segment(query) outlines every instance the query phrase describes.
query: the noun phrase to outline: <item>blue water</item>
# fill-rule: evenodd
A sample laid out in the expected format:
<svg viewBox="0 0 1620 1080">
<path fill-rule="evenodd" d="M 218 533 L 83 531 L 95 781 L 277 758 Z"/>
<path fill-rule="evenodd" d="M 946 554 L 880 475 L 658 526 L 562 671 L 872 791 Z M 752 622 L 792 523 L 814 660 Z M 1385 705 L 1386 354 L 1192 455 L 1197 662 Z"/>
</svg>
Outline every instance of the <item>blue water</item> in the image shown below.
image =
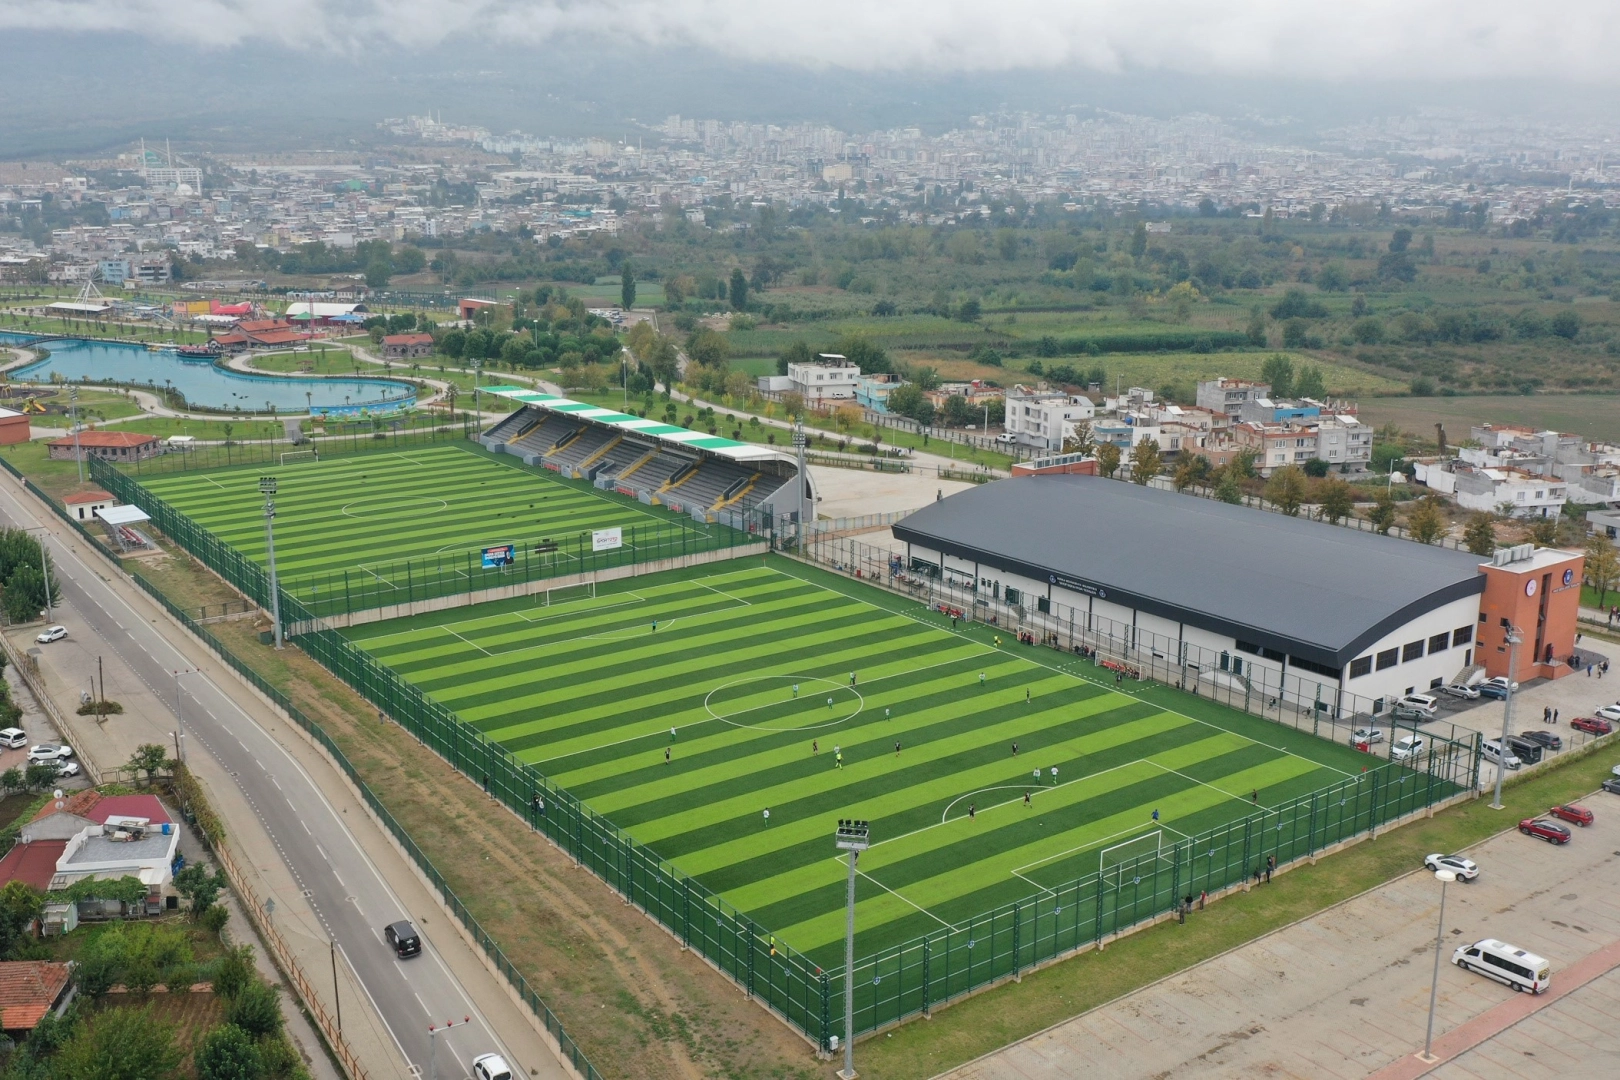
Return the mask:
<svg viewBox="0 0 1620 1080">
<path fill-rule="evenodd" d="M 40 344 L 51 353 L 46 360 L 10 372 L 14 380 L 48 381 L 53 371 L 69 382 L 110 380 L 127 385 L 163 387 L 168 383 L 181 392 L 192 406 L 210 409 L 265 413 L 272 404 L 281 413 L 302 413 L 310 411 L 339 413 L 397 407 L 403 399 L 408 404 L 417 389 L 410 383 L 380 378 L 303 378 L 295 376 L 252 375 L 229 370 L 202 359 L 185 359 L 173 352 L 151 352 L 143 346 L 72 339 L 55 339 Z M 30 335 L 0 331 L 0 345 L 23 344 L 33 339 Z"/>
</svg>

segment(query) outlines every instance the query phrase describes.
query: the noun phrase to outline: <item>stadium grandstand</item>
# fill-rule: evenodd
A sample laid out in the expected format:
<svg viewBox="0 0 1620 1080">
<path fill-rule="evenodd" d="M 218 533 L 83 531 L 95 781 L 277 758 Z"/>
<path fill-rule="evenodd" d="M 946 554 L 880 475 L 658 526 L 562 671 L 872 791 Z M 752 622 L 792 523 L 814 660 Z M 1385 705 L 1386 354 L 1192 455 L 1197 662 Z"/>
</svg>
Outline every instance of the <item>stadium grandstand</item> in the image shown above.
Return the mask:
<svg viewBox="0 0 1620 1080">
<path fill-rule="evenodd" d="M 746 518 L 795 519 L 798 511 L 796 458 L 783 452 L 519 387 L 486 387 L 481 392 L 513 400 L 523 406 L 479 436 L 483 446 L 492 452 L 503 452 L 570 478 L 590 480 L 598 489 L 609 490 L 709 522 L 718 521 L 740 527 Z M 805 477 L 807 506 L 815 506 L 814 480 Z"/>
</svg>

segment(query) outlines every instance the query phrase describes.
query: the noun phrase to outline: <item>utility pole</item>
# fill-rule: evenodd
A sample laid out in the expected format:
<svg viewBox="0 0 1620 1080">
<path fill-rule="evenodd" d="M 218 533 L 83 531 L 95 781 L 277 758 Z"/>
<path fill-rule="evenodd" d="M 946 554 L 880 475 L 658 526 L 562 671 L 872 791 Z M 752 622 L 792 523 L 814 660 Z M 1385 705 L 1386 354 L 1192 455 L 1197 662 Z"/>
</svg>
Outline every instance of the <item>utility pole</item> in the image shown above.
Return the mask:
<svg viewBox="0 0 1620 1080">
<path fill-rule="evenodd" d="M 1505 759 L 1508 753 L 1513 694 L 1517 669 L 1517 654 L 1519 646 L 1523 643 L 1523 631 L 1515 624 L 1506 629 L 1506 640 L 1509 647 L 1509 664 L 1506 689 L 1504 697 L 1503 726 L 1498 749 L 1497 772 L 1492 809 L 1503 809 L 1501 795 L 1506 768 Z"/>
<path fill-rule="evenodd" d="M 199 669 L 194 668 L 176 670 L 172 672 L 175 679 L 176 690 L 175 713 L 177 729 L 174 733 L 176 749 L 176 760 L 184 764 L 185 758 L 183 743 L 184 734 L 183 729 L 182 690 L 181 677 L 187 674 L 198 673 Z"/>
<path fill-rule="evenodd" d="M 801 556 L 805 556 L 808 531 L 806 511 L 807 485 L 808 481 L 806 451 L 807 438 L 804 431 L 803 420 L 801 416 L 796 419 L 793 431 L 793 441 L 796 448 L 798 475 L 798 518 L 799 552 Z"/>
<path fill-rule="evenodd" d="M 260 476 L 259 489 L 265 497 L 265 522 L 267 545 L 268 585 L 270 596 L 275 648 L 279 650 L 284 647 L 283 629 L 279 605 L 279 590 L 276 572 L 273 533 L 273 522 L 275 511 L 274 497 L 278 488 L 277 478 L 273 476 Z"/>
<path fill-rule="evenodd" d="M 333 983 L 334 1003 L 337 1029 L 340 1036 L 342 1032 L 341 1009 L 341 1002 L 339 992 L 338 973 L 337 968 L 335 939 L 329 939 L 329 949 L 331 960 Z"/>
<path fill-rule="evenodd" d="M 869 822 L 864 820 L 841 820 L 838 823 L 835 841 L 837 848 L 849 852 L 846 916 L 844 1000 L 844 1067 L 837 1075 L 843 1080 L 854 1080 L 857 1076 L 853 1060 L 853 1016 L 855 889 L 858 854 L 869 847 Z"/>
</svg>

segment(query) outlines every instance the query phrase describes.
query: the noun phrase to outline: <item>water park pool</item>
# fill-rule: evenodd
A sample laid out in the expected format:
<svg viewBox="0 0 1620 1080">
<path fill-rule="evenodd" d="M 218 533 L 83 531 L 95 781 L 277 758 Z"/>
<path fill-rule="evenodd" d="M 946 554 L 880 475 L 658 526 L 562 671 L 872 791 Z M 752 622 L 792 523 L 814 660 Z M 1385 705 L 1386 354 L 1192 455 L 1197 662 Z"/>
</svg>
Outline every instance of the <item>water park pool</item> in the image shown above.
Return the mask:
<svg viewBox="0 0 1620 1080">
<path fill-rule="evenodd" d="M 174 388 L 194 407 L 221 411 L 302 413 L 307 411 L 335 415 L 398 410 L 414 404 L 416 386 L 396 379 L 345 377 L 308 377 L 248 374 L 224 368 L 207 359 L 184 358 L 172 350 L 152 351 L 141 345 L 78 339 L 50 339 L 38 343 L 50 353 L 46 359 L 9 372 L 14 380 L 48 381 L 54 373 L 66 382 L 112 382 L 133 387 Z M 36 340 L 34 336 L 0 331 L 0 345 L 23 345 Z"/>
</svg>

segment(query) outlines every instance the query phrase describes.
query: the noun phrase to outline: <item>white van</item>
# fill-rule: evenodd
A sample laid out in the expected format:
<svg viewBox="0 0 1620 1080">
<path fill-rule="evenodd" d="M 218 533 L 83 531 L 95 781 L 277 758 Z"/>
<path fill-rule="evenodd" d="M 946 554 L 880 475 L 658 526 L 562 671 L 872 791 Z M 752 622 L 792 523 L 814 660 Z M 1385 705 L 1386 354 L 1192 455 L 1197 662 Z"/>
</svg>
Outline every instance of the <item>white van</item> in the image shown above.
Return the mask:
<svg viewBox="0 0 1620 1080">
<path fill-rule="evenodd" d="M 1459 947 L 1453 954 L 1452 962 L 1465 969 L 1481 974 L 1510 986 L 1517 992 L 1528 991 L 1538 994 L 1546 992 L 1550 985 L 1550 964 L 1546 959 L 1495 939 L 1484 939 L 1473 944 Z"/>
<path fill-rule="evenodd" d="M 1517 771 L 1522 765 L 1521 759 L 1510 751 L 1504 755 L 1497 739 L 1487 739 L 1482 744 L 1482 755 L 1485 760 L 1495 764 L 1501 765 L 1510 771 Z"/>
</svg>

